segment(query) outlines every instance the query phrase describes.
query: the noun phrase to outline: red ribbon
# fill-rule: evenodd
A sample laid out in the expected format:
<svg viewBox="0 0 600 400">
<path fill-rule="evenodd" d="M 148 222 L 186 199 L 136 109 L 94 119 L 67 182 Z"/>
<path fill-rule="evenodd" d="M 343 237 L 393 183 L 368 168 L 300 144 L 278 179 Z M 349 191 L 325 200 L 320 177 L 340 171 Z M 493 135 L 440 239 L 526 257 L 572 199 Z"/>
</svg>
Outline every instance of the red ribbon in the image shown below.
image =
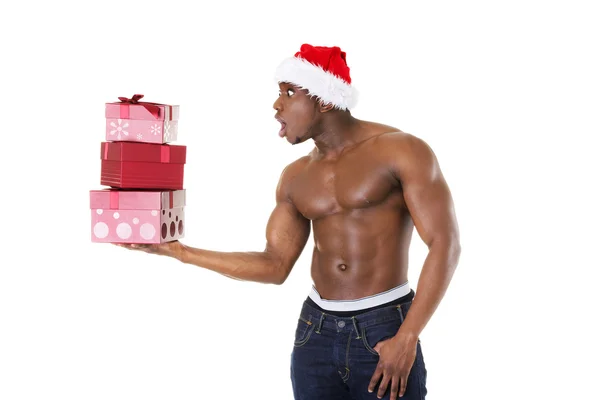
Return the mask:
<svg viewBox="0 0 600 400">
<path fill-rule="evenodd" d="M 169 194 L 169 208 L 173 208 L 173 196 L 174 192 L 172 191 L 170 191 Z"/>
<path fill-rule="evenodd" d="M 162 147 L 161 145 L 161 163 L 169 163 L 170 161 L 170 147 L 168 146 L 163 145 Z"/>
<path fill-rule="evenodd" d="M 160 103 L 142 102 L 138 101 L 145 96 L 141 94 L 134 94 L 131 99 L 124 97 L 118 97 L 122 104 L 120 106 L 120 115 L 121 119 L 129 119 L 129 106 L 132 104 L 136 104 L 141 105 L 157 119 L 159 118 L 160 110 Z"/>
</svg>

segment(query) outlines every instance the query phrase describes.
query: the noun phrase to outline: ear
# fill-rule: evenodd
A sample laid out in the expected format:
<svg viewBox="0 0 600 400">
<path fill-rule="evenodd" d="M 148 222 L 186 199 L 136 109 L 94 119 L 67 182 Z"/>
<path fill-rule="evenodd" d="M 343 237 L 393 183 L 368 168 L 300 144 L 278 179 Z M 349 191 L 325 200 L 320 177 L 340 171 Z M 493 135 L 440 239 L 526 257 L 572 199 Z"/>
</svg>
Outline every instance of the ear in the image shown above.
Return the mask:
<svg viewBox="0 0 600 400">
<path fill-rule="evenodd" d="M 330 104 L 325 104 L 321 101 L 319 104 L 319 111 L 322 113 L 328 112 L 334 108 L 333 104 L 329 103 Z"/>
</svg>

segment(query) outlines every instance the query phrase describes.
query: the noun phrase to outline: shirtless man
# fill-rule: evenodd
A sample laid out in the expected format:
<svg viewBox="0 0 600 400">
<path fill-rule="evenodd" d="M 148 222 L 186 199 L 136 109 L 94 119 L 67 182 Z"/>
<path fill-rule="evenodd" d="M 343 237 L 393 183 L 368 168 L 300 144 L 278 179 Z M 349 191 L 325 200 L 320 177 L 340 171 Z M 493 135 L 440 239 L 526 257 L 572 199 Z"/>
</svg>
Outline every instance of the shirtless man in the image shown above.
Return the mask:
<svg viewBox="0 0 600 400">
<path fill-rule="evenodd" d="M 273 106 L 282 125 L 280 136 L 295 145 L 313 139 L 315 147 L 309 154 L 291 163 L 283 170 L 276 191 L 276 205 L 267 224 L 265 250 L 255 252 L 220 252 L 190 247 L 177 241 L 160 245 L 122 245 L 134 249 L 176 258 L 182 262 L 205 268 L 235 279 L 283 285 L 306 245 L 312 227 L 314 234 L 311 273 L 314 284 L 300 311 L 292 355 L 291 376 L 295 399 L 362 399 L 385 398 L 425 399 L 426 373 L 419 337 L 444 295 L 458 262 L 460 252 L 459 235 L 451 194 L 432 150 L 420 139 L 389 126 L 355 119 L 348 110 L 356 103 L 355 90 L 351 85 L 345 53 L 337 47 L 316 47 L 305 44 L 295 56 L 283 61 L 277 70 L 279 96 Z M 415 291 L 409 287 L 407 276 L 409 247 L 414 227 L 429 250 Z"/>
</svg>

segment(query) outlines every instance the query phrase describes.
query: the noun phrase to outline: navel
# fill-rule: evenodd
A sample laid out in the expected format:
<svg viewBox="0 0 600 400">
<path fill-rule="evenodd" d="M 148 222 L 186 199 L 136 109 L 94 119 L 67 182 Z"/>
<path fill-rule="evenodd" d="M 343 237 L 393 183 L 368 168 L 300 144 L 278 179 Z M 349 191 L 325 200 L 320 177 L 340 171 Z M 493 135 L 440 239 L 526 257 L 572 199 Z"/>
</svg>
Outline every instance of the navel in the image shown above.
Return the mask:
<svg viewBox="0 0 600 400">
<path fill-rule="evenodd" d="M 347 268 L 348 267 L 344 264 L 339 264 L 338 267 L 341 271 L 345 271 Z"/>
</svg>

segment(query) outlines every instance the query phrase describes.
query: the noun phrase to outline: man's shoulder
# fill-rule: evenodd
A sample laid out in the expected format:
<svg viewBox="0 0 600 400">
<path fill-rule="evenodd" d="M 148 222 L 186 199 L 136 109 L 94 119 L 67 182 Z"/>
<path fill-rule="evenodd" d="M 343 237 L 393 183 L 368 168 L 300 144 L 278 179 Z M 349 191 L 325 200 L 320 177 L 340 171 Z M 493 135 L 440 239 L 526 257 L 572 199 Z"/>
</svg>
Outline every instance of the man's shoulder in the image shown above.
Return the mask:
<svg viewBox="0 0 600 400">
<path fill-rule="evenodd" d="M 419 137 L 414 134 L 399 130 L 392 130 L 394 131 L 385 132 L 377 136 L 376 143 L 384 148 L 389 148 L 393 151 L 402 151 L 421 150 L 424 148 L 429 148 L 429 146 L 423 138 Z"/>
<path fill-rule="evenodd" d="M 414 134 L 397 129 L 383 130 L 373 138 L 370 148 L 366 150 L 372 157 L 376 157 L 378 163 L 384 164 L 386 169 L 390 171 L 396 178 L 402 181 L 413 177 L 435 175 L 438 168 L 436 157 L 432 149 L 426 140 Z"/>
<path fill-rule="evenodd" d="M 415 162 L 424 157 L 429 157 L 434 154 L 432 149 L 426 140 L 414 134 L 398 130 L 385 132 L 378 135 L 372 142 L 373 148 L 369 150 L 381 159 L 396 162 L 402 159 L 411 162 Z"/>
<path fill-rule="evenodd" d="M 310 154 L 301 157 L 291 162 L 285 166 L 283 170 L 283 174 L 290 175 L 295 175 L 299 172 L 304 169 L 310 160 Z"/>
<path fill-rule="evenodd" d="M 369 121 L 364 121 L 365 129 L 370 133 L 366 134 L 368 138 L 365 142 L 373 146 L 378 146 L 377 152 L 383 151 L 385 152 L 390 151 L 392 152 L 418 150 L 420 148 L 429 147 L 423 139 L 413 134 L 397 128 L 391 125 Z"/>
<path fill-rule="evenodd" d="M 288 186 L 293 180 L 306 166 L 309 161 L 310 157 L 309 155 L 305 155 L 291 162 L 284 167 L 281 173 L 280 178 L 280 186 Z"/>
</svg>

